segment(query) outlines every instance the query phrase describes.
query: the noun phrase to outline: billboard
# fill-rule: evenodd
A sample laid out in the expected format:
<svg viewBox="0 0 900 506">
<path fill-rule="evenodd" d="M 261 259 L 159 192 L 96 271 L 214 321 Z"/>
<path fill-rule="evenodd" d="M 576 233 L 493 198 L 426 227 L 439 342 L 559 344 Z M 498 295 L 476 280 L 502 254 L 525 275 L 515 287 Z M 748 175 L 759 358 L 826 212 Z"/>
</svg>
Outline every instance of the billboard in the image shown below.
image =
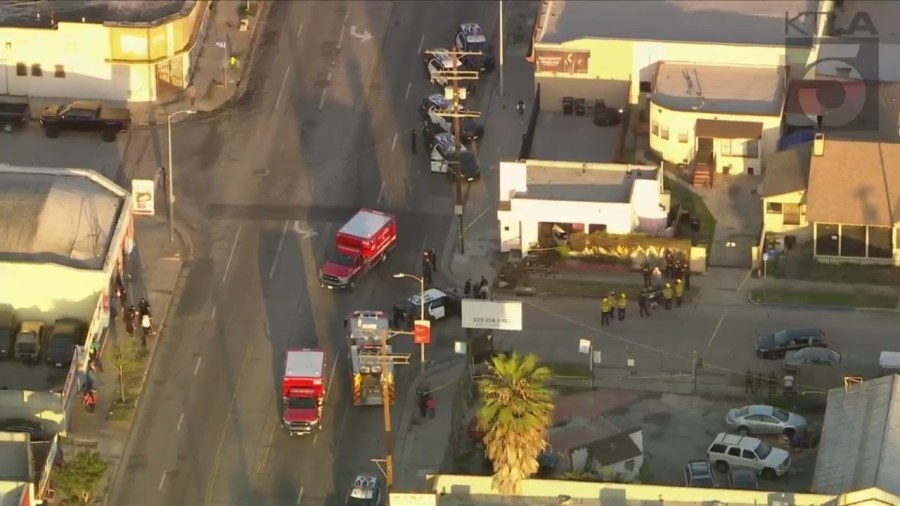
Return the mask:
<svg viewBox="0 0 900 506">
<path fill-rule="evenodd" d="M 568 74 L 587 74 L 590 51 L 580 50 L 553 50 L 537 48 L 535 52 L 536 72 L 548 72 Z"/>
<path fill-rule="evenodd" d="M 463 299 L 461 311 L 462 327 L 476 329 L 511 330 L 522 331 L 522 306 L 520 301 L 490 301 L 474 299 Z"/>
<path fill-rule="evenodd" d="M 140 179 L 132 179 L 132 190 L 131 194 L 132 200 L 132 213 L 136 215 L 147 215 L 151 216 L 155 214 L 155 197 L 156 183 L 154 180 Z"/>
</svg>

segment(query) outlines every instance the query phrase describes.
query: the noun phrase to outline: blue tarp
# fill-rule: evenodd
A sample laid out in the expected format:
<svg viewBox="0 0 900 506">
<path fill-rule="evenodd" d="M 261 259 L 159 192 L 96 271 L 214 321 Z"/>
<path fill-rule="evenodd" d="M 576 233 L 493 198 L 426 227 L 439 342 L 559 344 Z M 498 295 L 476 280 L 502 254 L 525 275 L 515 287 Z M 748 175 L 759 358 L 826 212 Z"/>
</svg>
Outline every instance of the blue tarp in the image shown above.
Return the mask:
<svg viewBox="0 0 900 506">
<path fill-rule="evenodd" d="M 778 143 L 778 150 L 783 151 L 797 145 L 813 141 L 815 137 L 815 131 L 810 129 L 802 129 L 804 130 L 799 130 L 781 138 Z"/>
</svg>

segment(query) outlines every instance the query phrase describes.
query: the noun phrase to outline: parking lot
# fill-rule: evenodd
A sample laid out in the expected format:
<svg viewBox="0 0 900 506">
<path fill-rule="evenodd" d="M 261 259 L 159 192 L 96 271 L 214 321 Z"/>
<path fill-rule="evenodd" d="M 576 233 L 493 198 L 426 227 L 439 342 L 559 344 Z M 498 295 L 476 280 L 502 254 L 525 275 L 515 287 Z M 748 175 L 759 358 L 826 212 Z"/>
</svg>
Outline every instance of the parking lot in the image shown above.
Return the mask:
<svg viewBox="0 0 900 506">
<path fill-rule="evenodd" d="M 16 166 L 33 166 L 57 168 L 74 168 L 95 170 L 109 178 L 115 180 L 123 155 L 130 134 L 120 134 L 115 142 L 104 142 L 98 133 L 76 132 L 63 131 L 58 138 L 52 139 L 45 137 L 38 123 L 32 122 L 28 127 L 20 131 L 9 133 L 0 133 L 0 163 Z"/>
<path fill-rule="evenodd" d="M 719 432 L 725 432 L 724 418 L 729 409 L 743 406 L 743 401 L 668 394 L 651 394 L 634 401 L 606 411 L 602 415 L 606 422 L 620 430 L 642 427 L 646 468 L 645 479 L 647 483 L 678 486 L 684 486 L 684 467 L 689 460 L 705 460 L 708 447 Z M 785 476 L 775 480 L 760 479 L 760 489 L 765 490 L 793 492 L 809 492 L 815 465 L 816 453 L 814 449 L 791 453 L 792 465 Z M 720 487 L 728 486 L 727 476 L 717 472 L 717 480 Z M 776 437 L 760 437 L 775 448 L 779 444 Z M 810 415 L 806 415 L 811 425 L 822 422 Z"/>
</svg>

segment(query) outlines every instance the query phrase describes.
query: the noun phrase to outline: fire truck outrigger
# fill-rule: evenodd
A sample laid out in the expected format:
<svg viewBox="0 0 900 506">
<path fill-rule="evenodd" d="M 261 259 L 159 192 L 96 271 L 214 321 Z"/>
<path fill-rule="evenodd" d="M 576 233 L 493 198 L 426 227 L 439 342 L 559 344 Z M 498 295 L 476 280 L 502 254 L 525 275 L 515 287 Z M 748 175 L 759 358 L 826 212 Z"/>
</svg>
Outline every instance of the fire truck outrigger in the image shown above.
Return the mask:
<svg viewBox="0 0 900 506">
<path fill-rule="evenodd" d="M 387 402 L 391 405 L 394 401 L 394 365 L 409 365 L 410 355 L 392 353 L 391 346 L 384 341 L 390 338 L 390 318 L 384 311 L 354 311 L 346 320 L 349 361 L 351 366 L 352 395 L 354 405 L 384 405 L 384 386 L 387 386 Z"/>
</svg>

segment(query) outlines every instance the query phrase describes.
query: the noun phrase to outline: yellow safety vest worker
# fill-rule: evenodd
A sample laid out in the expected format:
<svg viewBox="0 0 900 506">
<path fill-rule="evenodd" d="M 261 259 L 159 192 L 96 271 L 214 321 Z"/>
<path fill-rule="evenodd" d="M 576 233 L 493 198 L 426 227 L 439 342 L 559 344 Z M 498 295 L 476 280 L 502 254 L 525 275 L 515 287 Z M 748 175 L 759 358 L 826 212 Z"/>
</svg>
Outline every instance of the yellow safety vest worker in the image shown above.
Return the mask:
<svg viewBox="0 0 900 506">
<path fill-rule="evenodd" d="M 627 306 L 627 300 L 625 297 L 621 297 L 618 301 L 618 307 L 621 309 L 625 309 Z"/>
<path fill-rule="evenodd" d="M 604 298 L 602 301 L 601 306 L 601 311 L 604 313 L 610 312 L 612 310 L 612 306 L 608 298 Z"/>
<path fill-rule="evenodd" d="M 671 287 L 667 287 L 663 289 L 663 295 L 664 299 L 668 300 L 672 299 L 673 295 L 673 291 Z"/>
<path fill-rule="evenodd" d="M 683 283 L 679 282 L 677 282 L 675 286 L 675 296 L 679 298 L 682 297 L 684 291 L 684 287 Z"/>
</svg>

